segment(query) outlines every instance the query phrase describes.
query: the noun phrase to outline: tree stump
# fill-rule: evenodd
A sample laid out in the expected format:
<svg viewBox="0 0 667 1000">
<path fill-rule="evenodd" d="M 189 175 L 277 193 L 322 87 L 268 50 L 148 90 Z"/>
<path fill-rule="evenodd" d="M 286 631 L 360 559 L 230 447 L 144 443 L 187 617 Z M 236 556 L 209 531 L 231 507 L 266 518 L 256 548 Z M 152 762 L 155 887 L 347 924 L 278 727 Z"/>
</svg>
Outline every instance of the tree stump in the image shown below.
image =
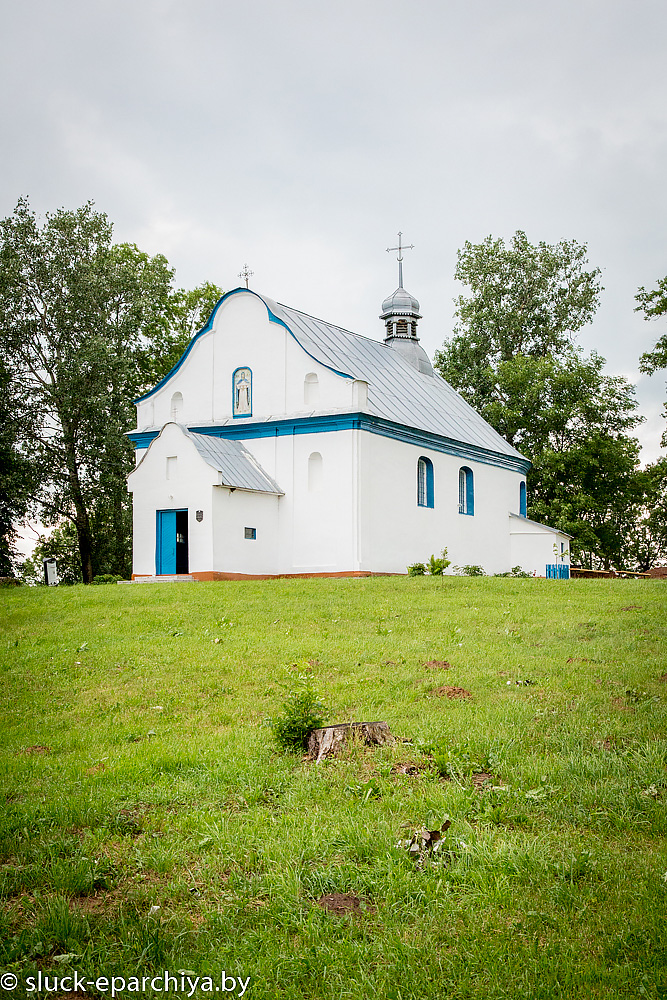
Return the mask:
<svg viewBox="0 0 667 1000">
<path fill-rule="evenodd" d="M 355 738 L 367 745 L 380 745 L 396 742 L 387 723 L 383 721 L 366 723 L 345 723 L 314 729 L 308 740 L 307 747 L 308 753 L 318 763 L 325 757 L 332 756 L 341 750 L 346 743 Z"/>
</svg>

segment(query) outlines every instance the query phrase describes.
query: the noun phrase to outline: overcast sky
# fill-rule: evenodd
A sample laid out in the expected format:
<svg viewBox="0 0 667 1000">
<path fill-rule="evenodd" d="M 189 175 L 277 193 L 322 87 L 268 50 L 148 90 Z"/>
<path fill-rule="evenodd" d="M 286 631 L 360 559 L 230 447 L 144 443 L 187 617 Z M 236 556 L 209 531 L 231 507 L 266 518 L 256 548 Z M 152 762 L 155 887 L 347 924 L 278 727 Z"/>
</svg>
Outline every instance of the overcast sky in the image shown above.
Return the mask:
<svg viewBox="0 0 667 1000">
<path fill-rule="evenodd" d="M 517 229 L 525 230 L 530 242 L 575 239 L 588 245 L 590 263 L 602 268 L 605 290 L 595 322 L 580 335 L 581 344 L 607 358 L 609 371 L 635 381 L 646 422 L 639 432 L 646 461 L 659 455 L 665 377 L 638 378 L 638 354 L 651 347 L 667 322 L 648 323 L 632 311 L 638 286 L 653 287 L 667 272 L 667 3 L 662 0 L 342 0 L 327 4 L 294 0 L 21 0 L 3 1 L 1 216 L 9 215 L 22 194 L 39 214 L 92 200 L 115 224 L 115 238 L 167 256 L 184 288 L 210 280 L 229 290 L 246 261 L 254 273 L 250 286 L 274 299 L 366 335 L 381 339 L 380 304 L 398 283 L 395 256 L 386 253 L 400 229 L 415 249 L 405 253 L 405 286 L 421 301 L 421 341 L 430 356 L 451 332 L 457 248 L 491 234 L 509 240 Z"/>
</svg>

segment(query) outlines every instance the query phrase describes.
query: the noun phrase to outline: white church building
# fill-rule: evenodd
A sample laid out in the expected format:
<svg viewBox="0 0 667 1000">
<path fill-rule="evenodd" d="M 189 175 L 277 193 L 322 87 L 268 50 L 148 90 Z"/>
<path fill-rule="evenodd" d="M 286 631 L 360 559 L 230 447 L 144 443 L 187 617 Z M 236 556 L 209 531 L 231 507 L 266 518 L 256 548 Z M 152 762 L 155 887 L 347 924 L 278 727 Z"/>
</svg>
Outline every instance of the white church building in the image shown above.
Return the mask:
<svg viewBox="0 0 667 1000">
<path fill-rule="evenodd" d="M 136 447 L 137 463 L 127 482 L 133 497 L 133 579 L 184 575 L 203 580 L 280 575 L 363 575 L 377 573 L 406 573 L 408 564 L 427 561 L 446 547 L 453 565 L 479 564 L 488 573 L 506 572 L 517 565 L 537 576 L 568 576 L 568 535 L 526 518 L 526 473 L 531 463 L 510 445 L 435 372 L 417 337 L 419 302 L 404 289 L 399 266 L 399 287 L 382 305 L 385 342 L 369 339 L 285 306 L 242 286 L 224 294 L 204 327 L 191 341 L 180 360 L 158 385 L 137 401 L 137 429 L 129 434 Z"/>
</svg>

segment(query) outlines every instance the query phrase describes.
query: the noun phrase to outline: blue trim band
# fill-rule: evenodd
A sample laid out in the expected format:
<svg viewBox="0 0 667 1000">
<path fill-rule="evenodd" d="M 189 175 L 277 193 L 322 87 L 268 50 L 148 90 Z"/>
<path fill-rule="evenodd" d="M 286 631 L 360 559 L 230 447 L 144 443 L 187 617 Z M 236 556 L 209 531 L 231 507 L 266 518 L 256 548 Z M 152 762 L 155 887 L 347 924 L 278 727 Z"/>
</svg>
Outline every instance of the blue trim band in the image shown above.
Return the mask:
<svg viewBox="0 0 667 1000">
<path fill-rule="evenodd" d="M 134 445 L 137 450 L 148 448 L 153 440 L 159 435 L 160 431 L 150 431 L 142 432 L 138 431 L 128 432 L 127 436 Z"/>
<path fill-rule="evenodd" d="M 460 442 L 434 433 L 413 428 L 362 412 L 343 413 L 272 421 L 212 426 L 189 426 L 188 430 L 194 433 L 235 440 L 239 440 L 346 430 L 361 430 L 406 443 L 466 459 L 526 474 L 532 464 L 528 461 Z M 130 431 L 127 436 L 139 448 L 146 448 L 161 431 Z"/>
<path fill-rule="evenodd" d="M 267 310 L 269 321 L 281 326 L 292 336 L 306 354 L 323 367 L 342 377 L 353 380 L 354 376 L 336 369 L 317 358 L 304 348 L 294 333 L 285 322 L 274 314 L 261 296 L 252 290 L 243 287 L 239 287 L 224 294 L 215 305 L 204 327 L 194 335 L 178 361 L 166 375 L 149 391 L 132 402 L 136 404 L 149 398 L 166 384 L 176 373 L 181 367 L 197 340 L 212 329 L 214 319 L 218 310 L 225 301 L 232 296 L 241 293 L 249 294 L 259 298 Z"/>
</svg>

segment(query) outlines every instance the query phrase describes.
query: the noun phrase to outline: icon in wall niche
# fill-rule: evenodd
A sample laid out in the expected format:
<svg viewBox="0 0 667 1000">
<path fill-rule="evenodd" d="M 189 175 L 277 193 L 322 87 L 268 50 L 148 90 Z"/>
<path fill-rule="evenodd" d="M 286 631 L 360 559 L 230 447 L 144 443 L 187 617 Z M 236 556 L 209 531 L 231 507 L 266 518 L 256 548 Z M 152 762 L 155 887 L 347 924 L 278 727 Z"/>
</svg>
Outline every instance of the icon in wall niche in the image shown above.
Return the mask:
<svg viewBox="0 0 667 1000">
<path fill-rule="evenodd" d="M 234 372 L 233 379 L 233 416 L 244 416 L 252 414 L 252 371 L 248 368 L 239 368 Z"/>
</svg>

